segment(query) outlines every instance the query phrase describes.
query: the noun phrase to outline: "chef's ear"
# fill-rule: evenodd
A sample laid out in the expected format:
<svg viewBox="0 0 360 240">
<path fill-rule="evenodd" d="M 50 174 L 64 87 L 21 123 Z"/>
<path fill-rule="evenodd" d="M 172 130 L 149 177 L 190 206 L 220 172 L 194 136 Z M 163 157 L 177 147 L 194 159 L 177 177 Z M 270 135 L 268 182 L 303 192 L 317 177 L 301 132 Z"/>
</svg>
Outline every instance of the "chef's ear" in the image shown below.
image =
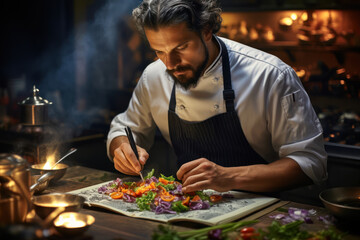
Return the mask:
<svg viewBox="0 0 360 240">
<path fill-rule="evenodd" d="M 212 31 L 209 27 L 205 27 L 202 31 L 202 36 L 204 41 L 207 42 L 211 41 L 212 39 Z"/>
</svg>

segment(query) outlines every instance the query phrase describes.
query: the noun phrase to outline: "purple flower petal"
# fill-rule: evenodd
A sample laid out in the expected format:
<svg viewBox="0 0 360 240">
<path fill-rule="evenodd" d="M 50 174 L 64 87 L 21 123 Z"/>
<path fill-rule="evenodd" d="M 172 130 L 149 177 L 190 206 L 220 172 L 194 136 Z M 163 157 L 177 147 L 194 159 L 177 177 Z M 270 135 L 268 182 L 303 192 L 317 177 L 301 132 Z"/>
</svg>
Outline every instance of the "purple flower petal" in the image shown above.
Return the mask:
<svg viewBox="0 0 360 240">
<path fill-rule="evenodd" d="M 189 206 L 190 210 L 196 210 L 209 209 L 210 207 L 210 205 L 208 201 L 204 201 L 200 200 L 201 201 L 190 201 Z"/>
<path fill-rule="evenodd" d="M 286 217 L 286 215 L 284 214 L 277 214 L 275 215 L 271 215 L 270 218 L 272 218 L 276 220 L 280 220 Z"/>
<path fill-rule="evenodd" d="M 294 219 L 297 220 L 304 220 L 304 218 L 308 216 L 308 210 L 304 209 L 292 208 L 291 206 L 288 210 L 289 216 Z"/>
<path fill-rule="evenodd" d="M 128 194 L 124 193 L 123 198 L 124 201 L 127 202 L 132 203 L 136 201 L 136 198 Z"/>
<path fill-rule="evenodd" d="M 213 229 L 215 230 L 210 230 L 208 233 L 208 239 L 211 240 L 221 240 L 222 229 Z"/>
</svg>

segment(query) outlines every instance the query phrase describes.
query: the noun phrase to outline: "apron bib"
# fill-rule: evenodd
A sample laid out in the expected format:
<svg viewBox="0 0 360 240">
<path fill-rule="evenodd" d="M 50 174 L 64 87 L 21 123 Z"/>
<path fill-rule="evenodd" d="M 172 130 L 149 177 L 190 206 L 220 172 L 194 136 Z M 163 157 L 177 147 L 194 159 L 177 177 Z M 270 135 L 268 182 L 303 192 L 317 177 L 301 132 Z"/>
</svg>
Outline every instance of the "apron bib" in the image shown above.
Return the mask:
<svg viewBox="0 0 360 240">
<path fill-rule="evenodd" d="M 259 154 L 254 151 L 248 142 L 244 134 L 237 114 L 234 105 L 234 100 L 235 96 L 231 84 L 231 76 L 230 67 L 227 49 L 222 40 L 218 39 L 222 47 L 222 54 L 224 86 L 223 97 L 226 104 L 226 112 L 209 118 L 200 122 L 190 122 L 179 118 L 175 112 L 176 103 L 175 90 L 175 83 L 173 87 L 169 106 L 168 115 L 169 132 L 173 147 L 178 159 L 178 168 L 185 163 L 203 157 L 215 163 L 224 167 L 252 165 L 253 164 L 268 164 Z"/>
</svg>

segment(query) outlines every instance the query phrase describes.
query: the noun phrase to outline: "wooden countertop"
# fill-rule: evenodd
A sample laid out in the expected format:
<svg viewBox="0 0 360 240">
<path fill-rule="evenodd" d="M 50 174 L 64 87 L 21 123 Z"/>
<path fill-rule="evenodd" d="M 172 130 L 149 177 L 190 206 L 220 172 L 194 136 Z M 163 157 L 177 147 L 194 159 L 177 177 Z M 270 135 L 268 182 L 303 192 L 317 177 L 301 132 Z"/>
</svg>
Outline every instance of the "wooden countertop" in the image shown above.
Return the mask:
<svg viewBox="0 0 360 240">
<path fill-rule="evenodd" d="M 73 239 L 92 239 L 96 240 L 117 239 L 131 240 L 150 239 L 154 231 L 161 223 L 153 221 L 129 217 L 100 208 L 90 207 L 84 206 L 81 212 L 95 216 L 95 223 L 88 229 L 84 235 Z M 68 168 L 65 176 L 56 183 L 48 187 L 42 194 L 56 192 L 66 192 L 82 188 L 104 182 L 116 179 L 117 177 L 124 178 L 132 178 L 125 175 L 88 168 L 80 166 L 74 166 Z M 240 220 L 248 220 L 259 219 L 258 223 L 253 226 L 256 228 L 266 228 L 273 220 L 270 216 L 280 213 L 279 209 L 280 205 L 284 208 L 292 207 L 316 210 L 318 215 L 327 215 L 328 213 L 326 209 L 320 207 L 291 202 L 280 201 L 280 202 L 246 217 Z M 199 224 L 182 222 L 173 224 L 174 229 L 181 231 L 200 228 L 205 226 Z M 301 225 L 307 230 L 312 231 L 317 231 L 328 227 L 322 222 L 317 220 L 312 224 L 305 224 Z M 336 226 L 339 230 L 349 232 L 345 239 L 351 240 L 356 239 L 360 239 L 360 232 L 354 233 L 342 228 L 348 226 Z M 64 238 L 58 237 L 54 239 L 69 239 L 69 237 Z"/>
</svg>

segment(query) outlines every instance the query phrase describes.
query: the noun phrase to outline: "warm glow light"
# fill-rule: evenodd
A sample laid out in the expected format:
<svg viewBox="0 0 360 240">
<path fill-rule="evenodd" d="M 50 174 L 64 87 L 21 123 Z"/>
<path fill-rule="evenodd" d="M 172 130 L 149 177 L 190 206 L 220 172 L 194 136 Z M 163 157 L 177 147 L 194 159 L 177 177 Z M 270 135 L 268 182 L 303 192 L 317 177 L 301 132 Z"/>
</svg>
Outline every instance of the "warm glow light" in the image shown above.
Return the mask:
<svg viewBox="0 0 360 240">
<path fill-rule="evenodd" d="M 268 31 L 265 36 L 265 39 L 267 39 L 267 41 L 274 41 L 275 39 L 275 37 L 272 31 Z"/>
<path fill-rule="evenodd" d="M 340 80 L 340 84 L 343 85 L 345 84 L 345 81 L 344 80 Z"/>
<path fill-rule="evenodd" d="M 293 24 L 293 20 L 291 18 L 287 17 L 283 18 L 280 20 L 280 22 L 282 25 L 291 26 Z"/>
<path fill-rule="evenodd" d="M 336 70 L 337 75 L 338 74 L 342 74 L 346 72 L 346 69 L 344 68 L 340 68 Z"/>
<path fill-rule="evenodd" d="M 38 203 L 39 206 L 50 207 L 65 207 L 69 206 L 69 204 L 65 202 L 54 202 L 50 203 Z"/>
<path fill-rule="evenodd" d="M 59 217 L 55 223 L 53 223 L 57 226 L 62 226 L 68 228 L 76 228 L 83 227 L 87 224 L 84 221 L 76 219 L 76 217 L 72 214 L 70 214 L 65 217 L 61 215 Z"/>
<path fill-rule="evenodd" d="M 54 204 L 58 207 L 65 207 L 69 206 L 69 204 L 65 202 L 59 202 Z"/>
<path fill-rule="evenodd" d="M 292 13 L 290 17 L 291 17 L 291 19 L 295 21 L 297 18 L 297 14 L 296 13 Z"/>
<path fill-rule="evenodd" d="M 304 12 L 301 16 L 301 20 L 303 21 L 307 21 L 308 20 L 308 16 L 307 12 Z"/>
<path fill-rule="evenodd" d="M 46 163 L 43 167 L 43 169 L 51 169 L 54 164 L 55 164 L 55 152 L 54 154 L 47 156 L 47 160 Z"/>
</svg>

